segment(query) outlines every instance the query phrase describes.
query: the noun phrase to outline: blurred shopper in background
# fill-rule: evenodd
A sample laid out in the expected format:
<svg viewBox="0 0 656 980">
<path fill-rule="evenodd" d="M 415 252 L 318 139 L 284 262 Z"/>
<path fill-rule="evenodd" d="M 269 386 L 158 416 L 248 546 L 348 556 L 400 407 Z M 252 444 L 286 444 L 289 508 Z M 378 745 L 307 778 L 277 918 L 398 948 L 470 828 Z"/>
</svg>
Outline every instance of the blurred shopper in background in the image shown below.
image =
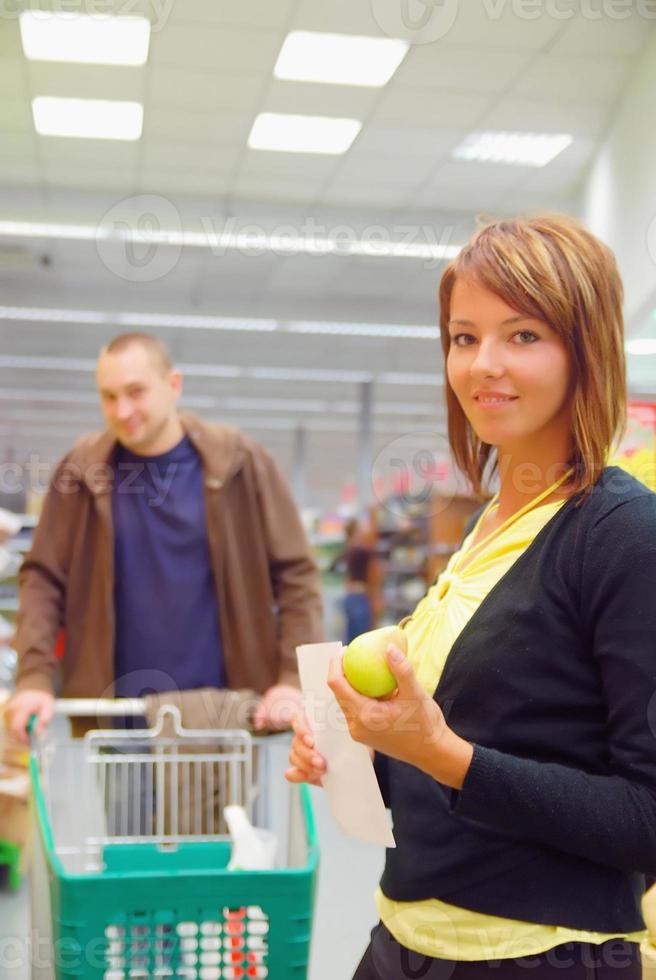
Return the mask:
<svg viewBox="0 0 656 980">
<path fill-rule="evenodd" d="M 345 570 L 345 584 L 346 594 L 343 602 L 345 625 L 344 643 L 348 644 L 357 636 L 371 629 L 373 624 L 373 616 L 371 599 L 369 593 L 370 585 L 371 567 L 376 555 L 371 533 L 356 518 L 352 518 L 345 524 L 346 547 L 331 563 L 330 570 Z"/>
<path fill-rule="evenodd" d="M 21 569 L 16 644 L 19 657 L 17 688 L 10 710 L 12 731 L 23 738 L 30 715 L 38 715 L 37 731 L 42 731 L 52 717 L 58 664 L 54 651 L 60 629 L 64 631 L 61 694 L 67 697 L 139 697 L 153 692 L 227 688 L 257 692 L 251 723 L 256 730 L 287 728 L 299 698 L 295 646 L 323 639 L 319 577 L 292 496 L 276 464 L 263 447 L 232 427 L 207 423 L 177 408 L 183 381 L 162 341 L 148 334 L 135 333 L 118 336 L 100 352 L 96 377 L 107 431 L 81 438 L 56 468 L 31 548 Z"/>
<path fill-rule="evenodd" d="M 609 452 L 624 429 L 626 400 L 621 281 L 610 250 L 570 218 L 549 216 L 494 223 L 480 230 L 445 269 L 440 288 L 440 325 L 445 367 L 449 438 L 454 460 L 477 493 L 484 490 L 491 474 L 498 473 L 499 489 L 468 530 L 463 543 L 405 625 L 407 656 L 390 646 L 387 661 L 398 682 L 397 697 L 382 702 L 362 696 L 347 683 L 339 657 L 332 663 L 329 683 L 344 712 L 352 737 L 371 748 L 383 798 L 392 811 L 396 848 L 388 848 L 377 900 L 380 919 L 353 980 L 480 980 L 484 977 L 585 980 L 640 980 L 640 942 L 645 936 L 640 904 L 646 876 L 656 873 L 656 746 L 653 709 L 656 702 L 656 494 L 623 470 L 607 465 Z M 326 765 L 303 718 L 297 719 L 287 779 L 320 783 Z"/>
</svg>

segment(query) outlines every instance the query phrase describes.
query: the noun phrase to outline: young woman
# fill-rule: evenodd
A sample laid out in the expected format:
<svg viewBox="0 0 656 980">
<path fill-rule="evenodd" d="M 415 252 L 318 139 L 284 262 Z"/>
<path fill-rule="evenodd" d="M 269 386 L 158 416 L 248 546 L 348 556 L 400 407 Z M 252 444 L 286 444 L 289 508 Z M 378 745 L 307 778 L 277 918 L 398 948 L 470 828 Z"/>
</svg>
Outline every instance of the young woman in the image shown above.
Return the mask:
<svg viewBox="0 0 656 980">
<path fill-rule="evenodd" d="M 440 324 L 446 365 L 449 438 L 455 461 L 479 493 L 495 471 L 500 487 L 405 627 L 408 639 L 407 659 L 390 647 L 387 658 L 399 684 L 396 698 L 382 702 L 360 696 L 345 680 L 340 662 L 332 664 L 329 682 L 347 718 L 352 737 L 371 747 L 383 796 L 392 813 L 397 847 L 389 850 L 377 898 L 380 921 L 355 975 L 356 980 L 395 980 L 406 977 L 470 980 L 481 977 L 637 980 L 640 976 L 641 898 L 647 875 L 656 871 L 656 495 L 619 468 L 606 466 L 608 452 L 625 425 L 625 391 L 621 284 L 612 254 L 573 220 L 557 217 L 497 222 L 479 231 L 444 272 L 440 289 Z M 287 779 L 318 784 L 325 769 L 306 721 L 297 718 Z"/>
</svg>

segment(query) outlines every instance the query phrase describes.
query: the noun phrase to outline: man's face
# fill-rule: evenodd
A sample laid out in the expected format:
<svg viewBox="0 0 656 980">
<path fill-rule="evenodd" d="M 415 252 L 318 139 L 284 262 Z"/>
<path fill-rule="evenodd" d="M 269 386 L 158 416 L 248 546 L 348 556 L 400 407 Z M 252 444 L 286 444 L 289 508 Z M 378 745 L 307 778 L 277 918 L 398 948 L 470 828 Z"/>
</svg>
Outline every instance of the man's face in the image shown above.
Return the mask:
<svg viewBox="0 0 656 980">
<path fill-rule="evenodd" d="M 176 404 L 181 391 L 181 378 L 176 370 L 165 371 L 157 359 L 142 344 L 134 343 L 122 351 L 115 353 L 101 353 L 97 368 L 97 383 L 105 421 L 120 443 L 136 453 L 147 453 L 176 418 Z"/>
</svg>

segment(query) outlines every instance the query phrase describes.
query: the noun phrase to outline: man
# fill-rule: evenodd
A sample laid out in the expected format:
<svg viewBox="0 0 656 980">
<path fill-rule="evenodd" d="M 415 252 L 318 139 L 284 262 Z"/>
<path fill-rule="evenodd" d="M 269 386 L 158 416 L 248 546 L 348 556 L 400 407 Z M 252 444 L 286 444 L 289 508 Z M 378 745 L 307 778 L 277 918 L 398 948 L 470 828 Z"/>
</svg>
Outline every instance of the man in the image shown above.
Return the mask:
<svg viewBox="0 0 656 980">
<path fill-rule="evenodd" d="M 208 424 L 176 409 L 183 383 L 163 344 L 150 334 L 132 333 L 119 336 L 100 352 L 96 378 L 108 431 L 82 438 L 56 468 L 33 543 L 20 572 L 20 602 L 16 639 L 19 661 L 17 688 L 9 710 L 11 731 L 23 740 L 30 715 L 37 715 L 37 732 L 43 731 L 53 716 L 56 668 L 55 645 L 62 627 L 65 639 L 61 692 L 64 697 L 139 697 L 145 693 L 206 688 L 252 689 L 261 696 L 252 718 L 255 729 L 285 729 L 300 702 L 294 647 L 323 638 L 319 579 L 290 491 L 268 452 L 232 427 Z"/>
</svg>

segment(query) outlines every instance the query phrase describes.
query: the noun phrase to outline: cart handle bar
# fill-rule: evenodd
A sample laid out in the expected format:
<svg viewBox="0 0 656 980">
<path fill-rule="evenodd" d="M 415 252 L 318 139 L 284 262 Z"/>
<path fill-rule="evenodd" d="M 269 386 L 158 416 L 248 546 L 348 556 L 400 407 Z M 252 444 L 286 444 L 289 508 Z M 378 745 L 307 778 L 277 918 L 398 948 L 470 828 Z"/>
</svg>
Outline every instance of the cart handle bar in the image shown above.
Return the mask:
<svg viewBox="0 0 656 980">
<path fill-rule="evenodd" d="M 138 698 L 112 699 L 94 698 L 68 698 L 55 700 L 55 713 L 67 717 L 112 717 L 143 716 L 146 712 L 146 703 L 144 699 Z"/>
</svg>

